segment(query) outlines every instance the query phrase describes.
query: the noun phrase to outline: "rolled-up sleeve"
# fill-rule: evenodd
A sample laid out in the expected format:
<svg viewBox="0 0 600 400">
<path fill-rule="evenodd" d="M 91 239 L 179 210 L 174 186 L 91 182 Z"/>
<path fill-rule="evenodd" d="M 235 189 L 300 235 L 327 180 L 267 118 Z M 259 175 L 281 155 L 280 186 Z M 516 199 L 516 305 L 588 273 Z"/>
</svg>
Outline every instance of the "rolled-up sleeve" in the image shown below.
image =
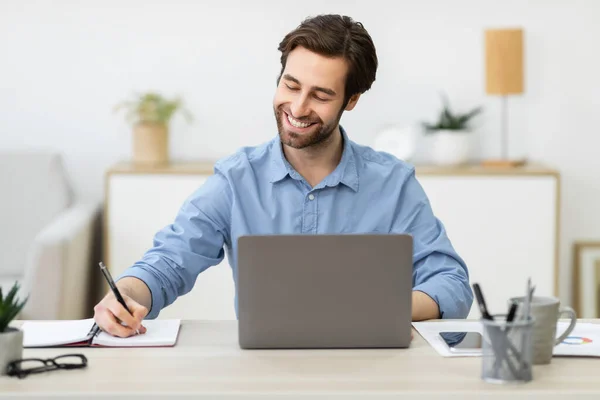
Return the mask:
<svg viewBox="0 0 600 400">
<path fill-rule="evenodd" d="M 187 293 L 192 289 L 199 274 L 211 266 L 219 264 L 225 258 L 224 245 L 229 235 L 230 215 L 232 196 L 230 185 L 225 177 L 215 168 L 215 174 L 210 176 L 200 188 L 187 198 L 178 212 L 173 222 L 160 230 L 154 236 L 153 245 L 137 262 L 122 273 L 118 279 L 126 277 L 135 277 L 143 281 L 151 291 L 152 303 L 147 319 L 157 318 L 161 309 L 176 301 L 177 297 Z"/>
<path fill-rule="evenodd" d="M 399 221 L 398 228 L 413 236 L 413 290 L 423 292 L 433 299 L 438 305 L 441 318 L 447 319 L 468 317 L 473 300 L 473 293 L 470 286 L 468 268 L 464 261 L 457 253 L 453 247 L 443 224 L 434 214 L 425 192 L 412 171 L 403 184 L 397 221 Z"/>
</svg>

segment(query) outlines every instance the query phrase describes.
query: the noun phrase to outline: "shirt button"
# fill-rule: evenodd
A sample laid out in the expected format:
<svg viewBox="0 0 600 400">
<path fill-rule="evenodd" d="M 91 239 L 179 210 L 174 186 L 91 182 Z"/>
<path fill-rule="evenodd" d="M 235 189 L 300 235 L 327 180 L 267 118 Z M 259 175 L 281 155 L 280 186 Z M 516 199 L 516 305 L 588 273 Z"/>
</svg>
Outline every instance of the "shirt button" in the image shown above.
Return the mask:
<svg viewBox="0 0 600 400">
<path fill-rule="evenodd" d="M 308 200 L 312 200 L 310 201 L 314 200 L 315 196 L 313 194 L 309 194 L 308 198 L 310 199 Z"/>
</svg>

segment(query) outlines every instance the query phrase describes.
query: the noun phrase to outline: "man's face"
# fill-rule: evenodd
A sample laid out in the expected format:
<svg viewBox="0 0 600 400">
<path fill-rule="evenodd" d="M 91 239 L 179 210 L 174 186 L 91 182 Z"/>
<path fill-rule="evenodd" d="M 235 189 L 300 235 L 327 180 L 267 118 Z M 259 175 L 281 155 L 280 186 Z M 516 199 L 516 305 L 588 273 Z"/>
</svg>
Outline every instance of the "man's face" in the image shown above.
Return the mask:
<svg viewBox="0 0 600 400">
<path fill-rule="evenodd" d="M 348 66 L 343 58 L 328 58 L 312 52 L 300 46 L 294 49 L 288 56 L 286 65 L 279 82 L 274 99 L 274 110 L 281 142 L 286 145 L 299 149 L 319 144 L 328 139 L 336 130 L 343 111 L 344 89 Z M 358 99 L 358 95 L 350 101 L 345 109 L 350 111 Z"/>
</svg>

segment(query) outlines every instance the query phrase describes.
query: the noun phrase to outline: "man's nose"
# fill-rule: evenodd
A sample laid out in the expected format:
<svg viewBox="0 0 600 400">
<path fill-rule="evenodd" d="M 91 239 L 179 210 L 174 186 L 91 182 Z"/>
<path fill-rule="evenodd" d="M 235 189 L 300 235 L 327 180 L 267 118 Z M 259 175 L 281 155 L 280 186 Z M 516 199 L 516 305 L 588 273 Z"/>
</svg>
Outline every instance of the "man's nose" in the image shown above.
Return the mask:
<svg viewBox="0 0 600 400">
<path fill-rule="evenodd" d="M 307 100 L 305 96 L 297 96 L 291 104 L 290 108 L 291 114 L 292 112 L 292 117 L 296 118 L 300 118 L 308 116 L 311 113 L 307 104 Z"/>
</svg>

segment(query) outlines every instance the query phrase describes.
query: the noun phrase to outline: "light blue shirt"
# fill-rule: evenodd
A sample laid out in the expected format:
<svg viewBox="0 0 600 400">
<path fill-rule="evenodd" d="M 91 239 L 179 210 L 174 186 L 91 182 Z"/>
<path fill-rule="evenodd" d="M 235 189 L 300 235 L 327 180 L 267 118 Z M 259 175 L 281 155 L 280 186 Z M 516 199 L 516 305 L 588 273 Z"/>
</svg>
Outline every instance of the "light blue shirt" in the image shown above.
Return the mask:
<svg viewBox="0 0 600 400">
<path fill-rule="evenodd" d="M 235 277 L 237 273 L 237 240 L 240 236 L 258 234 L 307 234 L 406 233 L 413 236 L 413 290 L 423 291 L 438 303 L 442 318 L 464 318 L 468 315 L 473 299 L 466 265 L 454 249 L 442 224 L 433 213 L 428 198 L 416 178 L 414 167 L 390 155 L 350 141 L 344 129 L 340 127 L 344 141 L 342 158 L 336 169 L 315 187 L 311 187 L 284 157 L 279 136 L 260 146 L 243 148 L 233 155 L 216 162 L 214 172 L 207 181 L 186 199 L 173 222 L 156 233 L 153 246 L 132 266 L 121 275 L 136 277 L 145 282 L 152 294 L 152 306 L 147 318 L 156 318 L 161 310 L 192 289 L 196 278 L 202 279 L 201 272 L 222 262 L 226 252 Z"/>
</svg>

